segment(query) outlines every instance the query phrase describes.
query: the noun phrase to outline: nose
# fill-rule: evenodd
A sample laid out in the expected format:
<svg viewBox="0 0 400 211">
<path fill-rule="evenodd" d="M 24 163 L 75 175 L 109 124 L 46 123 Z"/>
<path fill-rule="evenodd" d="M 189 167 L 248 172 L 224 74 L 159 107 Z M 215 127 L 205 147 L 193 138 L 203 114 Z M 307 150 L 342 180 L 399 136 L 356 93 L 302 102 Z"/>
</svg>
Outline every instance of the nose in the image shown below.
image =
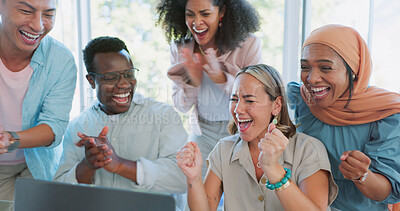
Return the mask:
<svg viewBox="0 0 400 211">
<path fill-rule="evenodd" d="M 203 23 L 203 19 L 201 17 L 197 16 L 196 16 L 194 20 L 193 25 L 194 27 L 198 27 Z"/>
<path fill-rule="evenodd" d="M 29 27 L 36 32 L 42 32 L 43 28 L 44 30 L 44 25 L 42 17 L 43 16 L 39 13 L 35 13 L 35 14 L 30 22 Z"/>
<path fill-rule="evenodd" d="M 321 80 L 321 76 L 319 71 L 314 69 L 314 68 L 311 70 L 310 70 L 307 76 L 307 82 L 310 84 L 315 84 Z"/>
<path fill-rule="evenodd" d="M 117 82 L 117 86 L 120 88 L 129 88 L 131 85 L 131 83 L 125 78 L 123 73 L 121 73 L 119 80 Z"/>
<path fill-rule="evenodd" d="M 245 110 L 245 106 L 244 103 L 242 103 L 239 99 L 236 103 L 234 111 L 235 114 L 243 114 Z"/>
</svg>

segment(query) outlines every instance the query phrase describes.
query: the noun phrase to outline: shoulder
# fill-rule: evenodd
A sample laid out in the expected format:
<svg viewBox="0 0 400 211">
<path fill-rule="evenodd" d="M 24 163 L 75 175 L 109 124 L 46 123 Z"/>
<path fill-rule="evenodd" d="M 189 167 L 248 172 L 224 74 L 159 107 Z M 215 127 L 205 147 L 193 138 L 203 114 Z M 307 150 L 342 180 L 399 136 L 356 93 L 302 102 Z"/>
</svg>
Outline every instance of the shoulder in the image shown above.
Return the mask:
<svg viewBox="0 0 400 211">
<path fill-rule="evenodd" d="M 142 111 L 146 111 L 150 114 L 162 114 L 160 115 L 167 114 L 177 114 L 177 113 L 173 108 L 171 105 L 155 100 L 156 99 L 146 97 L 141 94 L 137 92 L 135 92 L 135 96 L 137 99 L 137 104 L 132 106 L 139 106 L 144 110 Z"/>
<path fill-rule="evenodd" d="M 239 134 L 235 134 L 235 135 L 225 137 L 219 140 L 219 141 L 214 148 L 210 153 L 210 157 L 216 157 L 214 156 L 220 157 L 229 158 L 231 157 L 227 155 L 231 155 L 234 148 L 236 144 L 239 139 Z"/>
<path fill-rule="evenodd" d="M 301 83 L 292 81 L 287 84 L 287 90 L 288 104 L 291 109 L 296 109 L 297 106 L 303 101 L 300 90 L 301 86 Z"/>
<path fill-rule="evenodd" d="M 73 56 L 71 52 L 65 45 L 48 35 L 41 41 L 40 46 L 42 47 L 42 51 L 45 52 L 49 52 L 50 58 L 57 58 L 57 56 L 61 56 L 61 55 L 73 58 Z"/>
<path fill-rule="evenodd" d="M 309 148 L 320 151 L 320 150 L 324 151 L 326 150 L 325 147 L 321 141 L 309 135 L 302 133 L 297 132 L 291 139 L 294 141 L 296 148 L 296 149 L 301 148 Z"/>
<path fill-rule="evenodd" d="M 225 147 L 223 148 L 229 147 L 229 148 L 235 144 L 240 137 L 239 134 L 233 134 L 235 135 L 228 136 L 221 139 L 220 138 L 219 144 L 223 146 Z"/>
<path fill-rule="evenodd" d="M 189 48 L 189 47 L 194 45 L 194 41 L 195 42 L 193 38 L 192 38 L 190 39 L 189 39 L 183 42 L 178 43 L 175 41 L 173 41 L 170 43 L 170 47 L 171 51 L 173 50 L 177 51 L 181 49 L 182 48 Z"/>
<path fill-rule="evenodd" d="M 318 139 L 303 133 L 302 133 L 297 132 L 294 136 L 289 139 L 290 146 L 287 148 L 289 149 L 288 153 L 292 153 L 295 155 L 293 156 L 288 156 L 295 160 L 291 161 L 296 163 L 295 159 L 296 160 L 311 156 L 317 156 L 319 161 L 323 160 L 327 160 L 327 152 L 325 147 L 323 143 L 319 140 Z"/>
<path fill-rule="evenodd" d="M 378 139 L 378 140 L 383 138 L 387 139 L 398 138 L 400 137 L 400 113 L 397 113 L 377 121 L 373 122 L 372 125 L 373 129 L 372 130 L 371 137 L 373 140 Z"/>
<path fill-rule="evenodd" d="M 91 106 L 87 108 L 69 122 L 69 128 L 70 126 L 72 127 L 82 125 L 92 124 L 90 119 L 92 119 L 96 114 L 95 109 L 96 109 L 94 105 Z"/>
<path fill-rule="evenodd" d="M 253 34 L 249 34 L 245 40 L 239 45 L 241 47 L 238 47 L 244 49 L 257 48 L 261 48 L 261 39 Z"/>
</svg>

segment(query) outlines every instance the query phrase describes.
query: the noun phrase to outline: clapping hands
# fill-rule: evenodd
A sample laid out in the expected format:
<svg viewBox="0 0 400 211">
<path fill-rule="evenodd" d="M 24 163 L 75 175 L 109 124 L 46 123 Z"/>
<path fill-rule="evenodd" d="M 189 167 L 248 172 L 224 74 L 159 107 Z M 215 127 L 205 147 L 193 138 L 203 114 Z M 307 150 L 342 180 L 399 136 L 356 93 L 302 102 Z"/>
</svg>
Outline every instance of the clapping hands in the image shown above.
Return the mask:
<svg viewBox="0 0 400 211">
<path fill-rule="evenodd" d="M 75 145 L 79 147 L 85 147 L 85 155 L 84 162 L 86 166 L 93 170 L 98 170 L 96 169 L 103 168 L 112 173 L 117 172 L 119 164 L 119 157 L 115 154 L 112 146 L 109 142 L 106 136 L 108 132 L 109 128 L 107 126 L 103 128 L 98 137 L 88 136 L 82 133 L 78 133 L 78 136 L 82 139 L 75 144 Z"/>
<path fill-rule="evenodd" d="M 181 50 L 182 56 L 185 60 L 184 64 L 186 69 L 187 76 L 190 80 L 190 84 L 194 86 L 199 86 L 202 80 L 203 70 L 206 72 L 210 79 L 215 83 L 222 83 L 226 82 L 226 77 L 221 68 L 221 66 L 217 58 L 216 50 L 210 48 L 205 51 L 205 61 L 199 53 L 194 53 L 193 58 L 191 55 L 189 49 L 185 48 Z"/>
</svg>

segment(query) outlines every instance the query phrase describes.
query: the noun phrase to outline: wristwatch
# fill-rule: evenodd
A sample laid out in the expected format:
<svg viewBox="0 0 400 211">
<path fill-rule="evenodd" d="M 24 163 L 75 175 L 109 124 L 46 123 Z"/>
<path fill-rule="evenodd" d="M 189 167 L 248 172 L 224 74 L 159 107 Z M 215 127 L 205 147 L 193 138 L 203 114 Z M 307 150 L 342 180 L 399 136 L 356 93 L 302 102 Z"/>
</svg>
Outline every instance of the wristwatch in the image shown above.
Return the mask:
<svg viewBox="0 0 400 211">
<path fill-rule="evenodd" d="M 16 132 L 8 131 L 7 132 L 11 134 L 12 138 L 12 141 L 10 141 L 11 144 L 9 146 L 7 150 L 7 152 L 11 152 L 18 148 L 20 144 L 20 139 Z"/>
</svg>

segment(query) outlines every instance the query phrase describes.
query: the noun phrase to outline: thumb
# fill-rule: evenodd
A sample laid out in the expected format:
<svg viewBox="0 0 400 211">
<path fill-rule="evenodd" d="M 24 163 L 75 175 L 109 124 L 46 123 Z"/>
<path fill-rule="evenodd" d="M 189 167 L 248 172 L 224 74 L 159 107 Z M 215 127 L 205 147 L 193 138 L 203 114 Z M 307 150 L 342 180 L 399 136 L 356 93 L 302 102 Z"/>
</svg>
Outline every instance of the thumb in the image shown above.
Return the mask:
<svg viewBox="0 0 400 211">
<path fill-rule="evenodd" d="M 192 142 L 194 149 L 194 156 L 195 162 L 196 164 L 200 164 L 202 160 L 201 152 L 199 147 L 198 146 L 196 142 Z"/>
<path fill-rule="evenodd" d="M 344 161 L 345 160 L 351 155 L 349 154 L 353 151 L 346 151 L 341 155 L 340 160 Z"/>
<path fill-rule="evenodd" d="M 270 123 L 268 127 L 268 133 L 271 133 L 276 127 L 276 125 L 272 123 Z"/>
<path fill-rule="evenodd" d="M 104 138 L 106 138 L 106 136 L 109 130 L 108 126 L 105 126 L 102 130 L 99 135 L 99 137 Z"/>
</svg>

